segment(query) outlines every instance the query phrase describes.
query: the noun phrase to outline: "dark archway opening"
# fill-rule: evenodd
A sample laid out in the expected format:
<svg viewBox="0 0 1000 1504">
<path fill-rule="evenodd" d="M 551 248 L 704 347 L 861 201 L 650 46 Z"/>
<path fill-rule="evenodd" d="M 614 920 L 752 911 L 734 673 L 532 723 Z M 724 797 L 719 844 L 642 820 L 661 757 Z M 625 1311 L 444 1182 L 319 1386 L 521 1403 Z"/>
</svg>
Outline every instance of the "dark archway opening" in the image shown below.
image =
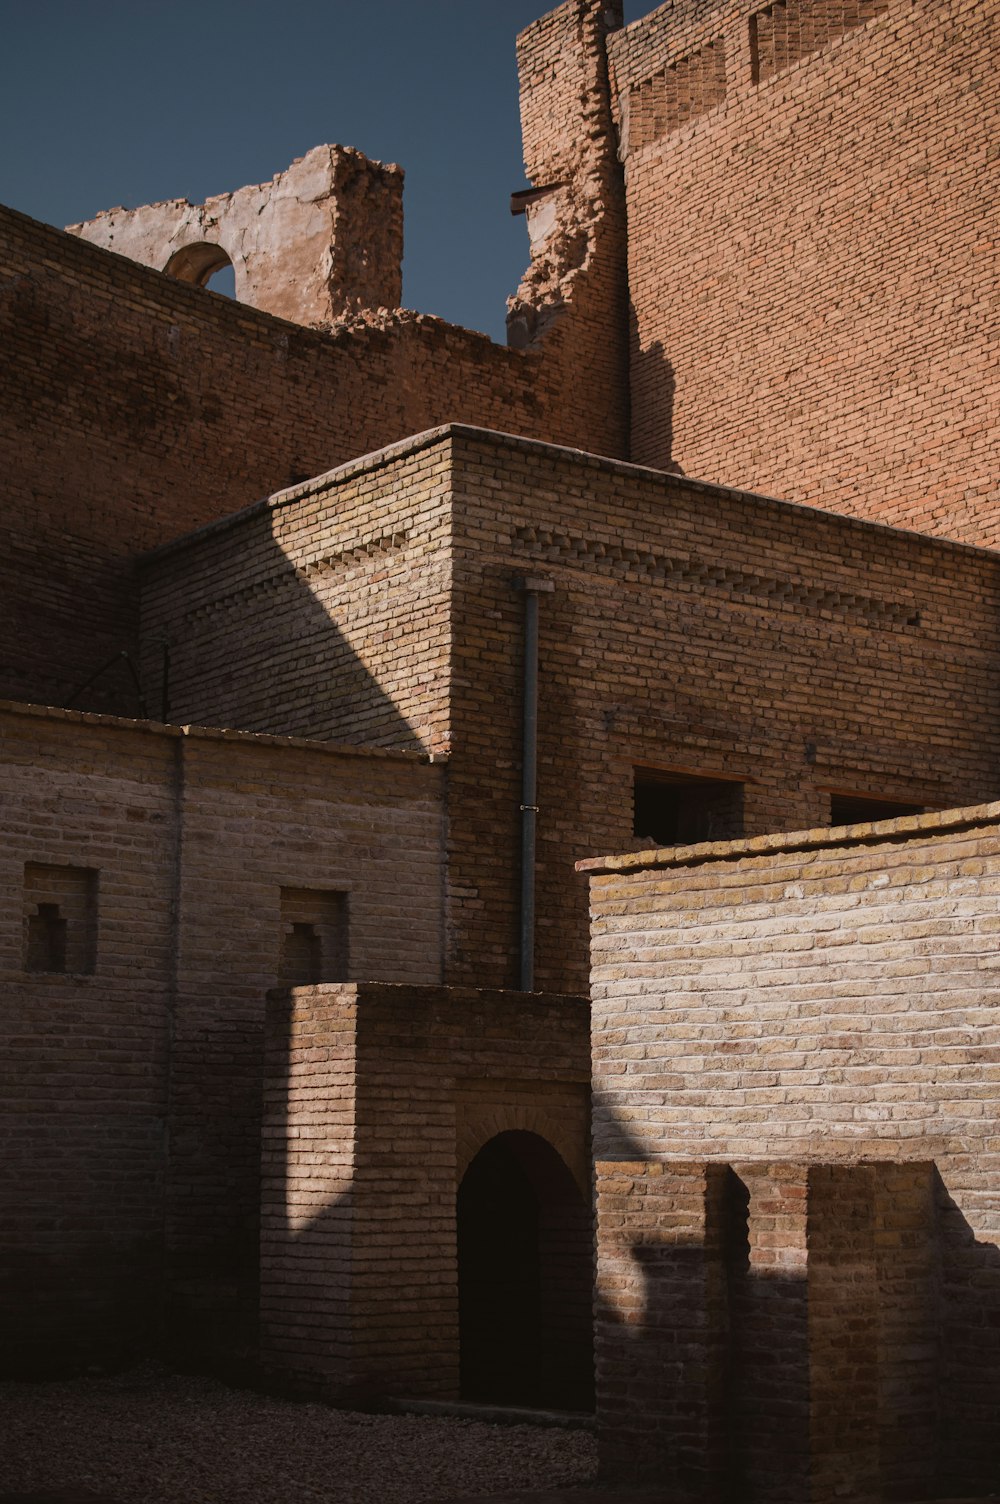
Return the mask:
<svg viewBox="0 0 1000 1504">
<path fill-rule="evenodd" d="M 477 1154 L 463 1178 L 458 1195 L 458 1251 L 462 1398 L 479 1402 L 580 1411 L 593 1409 L 592 1281 L 593 1277 L 592 1222 L 590 1211 L 565 1162 L 544 1138 L 524 1131 L 509 1131 L 496 1136 Z"/>
<path fill-rule="evenodd" d="M 235 275 L 231 260 L 219 245 L 202 242 L 183 247 L 171 256 L 164 269 L 170 275 L 179 280 L 201 287 L 211 287 L 212 292 L 219 292 L 226 296 L 235 297 Z"/>
</svg>

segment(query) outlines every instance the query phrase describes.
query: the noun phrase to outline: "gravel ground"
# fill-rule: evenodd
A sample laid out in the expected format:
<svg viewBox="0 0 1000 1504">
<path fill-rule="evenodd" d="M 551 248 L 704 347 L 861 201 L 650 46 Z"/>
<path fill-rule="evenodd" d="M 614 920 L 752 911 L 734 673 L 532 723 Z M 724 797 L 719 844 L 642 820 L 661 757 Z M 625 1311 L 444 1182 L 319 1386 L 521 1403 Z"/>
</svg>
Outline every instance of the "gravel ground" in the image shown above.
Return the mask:
<svg viewBox="0 0 1000 1504">
<path fill-rule="evenodd" d="M 586 1487 L 596 1474 L 595 1439 L 587 1432 L 529 1426 L 500 1426 L 449 1418 L 370 1415 L 332 1410 L 313 1403 L 295 1403 L 149 1367 L 122 1375 L 43 1384 L 0 1384 L 0 1504 L 3 1496 L 74 1490 L 117 1504 L 432 1504 L 532 1491 Z"/>
</svg>

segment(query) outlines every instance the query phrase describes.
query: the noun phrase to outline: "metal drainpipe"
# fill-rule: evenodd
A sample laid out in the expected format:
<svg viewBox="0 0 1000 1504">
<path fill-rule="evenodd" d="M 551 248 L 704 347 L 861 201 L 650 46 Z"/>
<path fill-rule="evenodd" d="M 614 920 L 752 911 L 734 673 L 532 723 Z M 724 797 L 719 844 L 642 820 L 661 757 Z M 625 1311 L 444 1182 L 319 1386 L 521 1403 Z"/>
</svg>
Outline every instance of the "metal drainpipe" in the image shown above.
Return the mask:
<svg viewBox="0 0 1000 1504">
<path fill-rule="evenodd" d="M 522 991 L 534 991 L 535 891 L 536 832 L 538 811 L 537 802 L 538 636 L 538 595 L 555 591 L 553 581 L 533 577 L 515 577 L 513 585 L 524 594 L 522 755 L 521 824 L 521 889 L 519 986 Z"/>
</svg>

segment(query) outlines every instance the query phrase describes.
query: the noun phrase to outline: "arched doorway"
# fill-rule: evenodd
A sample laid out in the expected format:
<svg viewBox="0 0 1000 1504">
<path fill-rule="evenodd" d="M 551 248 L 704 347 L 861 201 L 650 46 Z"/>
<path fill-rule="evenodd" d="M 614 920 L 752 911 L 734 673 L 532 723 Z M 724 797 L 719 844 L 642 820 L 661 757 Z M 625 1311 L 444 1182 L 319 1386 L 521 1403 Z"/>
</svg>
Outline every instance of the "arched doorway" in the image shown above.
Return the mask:
<svg viewBox="0 0 1000 1504">
<path fill-rule="evenodd" d="M 568 1167 L 553 1147 L 538 1134 L 513 1129 L 495 1136 L 476 1155 L 462 1180 L 458 1194 L 458 1255 L 462 1397 L 474 1401 L 587 1412 L 593 1405 L 592 1290 L 593 1269 L 591 1212 Z"/>
<path fill-rule="evenodd" d="M 199 242 L 181 248 L 172 255 L 164 268 L 166 273 L 182 281 L 201 287 L 211 286 L 212 291 L 235 297 L 235 275 L 231 260 L 225 251 L 219 245 L 206 242 Z"/>
</svg>

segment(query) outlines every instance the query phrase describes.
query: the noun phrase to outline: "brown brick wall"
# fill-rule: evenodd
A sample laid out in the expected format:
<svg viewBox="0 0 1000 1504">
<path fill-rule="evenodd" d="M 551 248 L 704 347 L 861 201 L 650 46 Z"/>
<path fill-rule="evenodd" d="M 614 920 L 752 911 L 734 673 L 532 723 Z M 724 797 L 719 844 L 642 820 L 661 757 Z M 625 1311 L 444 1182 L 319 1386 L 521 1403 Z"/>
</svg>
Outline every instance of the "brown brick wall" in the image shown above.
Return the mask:
<svg viewBox="0 0 1000 1504">
<path fill-rule="evenodd" d="M 448 768 L 454 980 L 514 979 L 520 779 L 522 597 L 510 585 L 514 575 L 546 576 L 556 588 L 540 598 L 537 984 L 543 988 L 581 988 L 587 943 L 585 894 L 568 874 L 571 862 L 589 853 L 632 846 L 632 768 L 636 763 L 745 780 L 742 818 L 747 835 L 830 822 L 830 789 L 853 789 L 945 807 L 995 795 L 1000 710 L 988 661 L 997 654 L 998 565 L 992 557 L 806 510 L 563 453 L 463 433 L 456 436 L 451 760 Z"/>
<path fill-rule="evenodd" d="M 289 1374 L 324 1383 L 332 1392 L 454 1398 L 459 1392 L 458 1294 L 456 1278 L 456 1193 L 471 1158 L 494 1136 L 511 1130 L 538 1134 L 550 1143 L 577 1177 L 581 1197 L 589 1204 L 589 1014 L 583 999 L 448 988 L 358 985 L 273 992 L 268 1003 L 262 1233 L 262 1348 L 265 1361 Z"/>
<path fill-rule="evenodd" d="M 143 1345 L 157 1329 L 161 1300 L 164 1120 L 167 1110 L 167 1067 L 172 938 L 170 916 L 176 855 L 172 743 L 125 726 L 57 722 L 3 713 L 0 752 L 5 835 L 2 852 L 0 958 L 4 1002 L 2 1154 L 0 1236 L 3 1246 L 3 1367 L 23 1373 L 77 1363 L 90 1354 Z M 42 893 L 36 873 L 68 866 L 98 874 L 98 946 L 94 972 L 80 973 L 70 951 L 65 973 L 25 971 L 23 909 Z"/>
<path fill-rule="evenodd" d="M 372 323 L 352 322 L 330 334 L 301 328 L 192 287 L 4 209 L 0 213 L 0 405 L 5 524 L 3 589 L 11 612 L 0 691 L 16 699 L 63 703 L 108 657 L 135 644 L 128 558 L 298 480 L 443 421 L 459 418 L 622 454 L 623 416 L 600 388 L 575 380 L 581 353 L 560 325 L 542 350 L 514 351 L 434 318 L 402 312 Z M 121 663 L 82 699 L 83 707 L 137 712 L 137 692 Z"/>
<path fill-rule="evenodd" d="M 8 1073 L 4 1156 L 6 1268 L 3 1314 L 12 1366 L 73 1362 L 85 1351 L 144 1344 L 158 1331 L 165 1251 L 172 1298 L 171 1340 L 245 1340 L 255 1307 L 264 993 L 279 974 L 282 890 L 309 888 L 347 893 L 350 974 L 403 982 L 434 982 L 442 972 L 441 769 L 404 755 L 340 753 L 329 747 L 179 730 L 7 706 L 2 715 L 5 907 L 0 945 L 10 1023 L 3 1053 Z M 69 866 L 96 874 L 97 934 L 92 974 L 24 970 L 24 909 L 41 894 L 37 876 Z"/>
<path fill-rule="evenodd" d="M 1000 539 L 995 480 L 998 459 L 996 322 L 998 158 L 994 143 L 1000 93 L 995 67 L 998 9 L 993 1 L 830 3 L 825 0 L 778 0 L 773 6 L 669 4 L 608 39 L 623 141 L 629 224 L 629 284 L 634 313 L 632 368 L 632 459 L 764 493 L 991 546 Z M 724 62 L 725 99 L 693 83 L 710 47 Z"/>
<path fill-rule="evenodd" d="M 508 301 L 508 332 L 511 345 L 544 347 L 550 364 L 559 363 L 563 385 L 556 398 L 568 409 L 582 401 L 593 404 L 593 432 L 581 427 L 574 445 L 623 457 L 628 455 L 629 407 L 627 260 L 624 184 L 616 147 L 606 48 L 607 33 L 621 24 L 621 5 L 615 0 L 567 0 L 524 30 L 516 41 L 524 164 L 527 178 L 541 196 L 525 207 L 531 260 L 515 296 Z M 529 432 L 507 419 L 496 426 L 512 432 Z M 532 428 L 533 435 L 552 439 L 555 434 Z M 602 431 L 610 440 L 595 441 Z"/>
<path fill-rule="evenodd" d="M 840 847 L 821 832 L 593 863 L 593 1031 L 601 1309 L 598 1366 L 607 1466 L 621 1470 L 657 1462 L 652 1436 L 657 1408 L 678 1402 L 673 1383 L 658 1393 L 652 1376 L 659 1337 L 645 1328 L 652 1298 L 641 1277 L 651 1206 L 680 1160 L 701 1174 L 727 1164 L 747 1188 L 742 1234 L 730 1221 L 729 1307 L 735 1324 L 727 1360 L 741 1365 L 750 1408 L 736 1418 L 740 1466 L 766 1483 L 765 1497 L 803 1496 L 795 1467 L 807 1448 L 811 1498 L 873 1497 L 881 1486 L 911 1497 L 928 1485 L 955 1497 L 985 1490 L 997 1469 L 996 1405 L 1000 1396 L 1000 1224 L 996 1204 L 995 1076 L 999 1065 L 993 955 L 1000 874 L 1000 805 L 857 827 Z M 768 1352 L 780 1280 L 791 1280 L 780 1325 L 808 1356 Z M 713 1255 L 696 1219 L 685 1242 L 696 1265 Z M 788 1406 L 795 1392 L 804 1429 L 793 1445 Z M 645 1352 L 651 1370 L 628 1356 Z"/>
<path fill-rule="evenodd" d="M 162 684 L 162 640 L 169 642 L 170 718 L 369 744 L 448 746 L 448 620 L 451 543 L 449 442 L 404 445 L 398 460 L 353 462 L 330 478 L 284 494 L 160 552 L 142 570 L 143 668 L 150 684 Z"/>
<path fill-rule="evenodd" d="M 830 823 L 831 789 L 943 807 L 987 799 L 997 792 L 999 576 L 993 555 L 482 432 L 451 428 L 393 448 L 164 553 L 145 571 L 148 643 L 167 630 L 175 669 L 174 717 L 221 719 L 246 727 L 449 749 L 449 981 L 516 981 L 523 597 L 511 584 L 519 574 L 546 576 L 555 586 L 540 604 L 538 986 L 551 989 L 583 988 L 586 972 L 586 897 L 571 863 L 592 853 L 633 845 L 633 765 L 742 780 L 745 834 Z"/>
</svg>

